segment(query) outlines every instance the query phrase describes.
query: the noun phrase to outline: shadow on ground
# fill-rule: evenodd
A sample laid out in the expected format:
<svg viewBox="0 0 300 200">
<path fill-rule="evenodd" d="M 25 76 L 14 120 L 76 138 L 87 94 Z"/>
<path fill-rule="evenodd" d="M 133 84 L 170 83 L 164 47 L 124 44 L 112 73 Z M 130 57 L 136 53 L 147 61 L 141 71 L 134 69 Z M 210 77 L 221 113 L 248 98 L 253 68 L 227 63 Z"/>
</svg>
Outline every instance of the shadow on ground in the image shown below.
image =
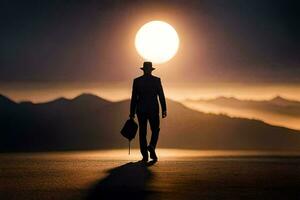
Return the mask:
<svg viewBox="0 0 300 200">
<path fill-rule="evenodd" d="M 141 200 L 146 199 L 146 197 L 152 192 L 146 188 L 149 181 L 153 175 L 148 168 L 155 163 L 148 162 L 150 163 L 136 162 L 131 162 L 112 169 L 108 171 L 109 175 L 105 178 L 101 180 L 92 187 L 87 197 L 87 200 L 91 200 L 98 199 L 104 200 L 109 199 L 109 200 L 116 199 L 120 199 Z"/>
</svg>

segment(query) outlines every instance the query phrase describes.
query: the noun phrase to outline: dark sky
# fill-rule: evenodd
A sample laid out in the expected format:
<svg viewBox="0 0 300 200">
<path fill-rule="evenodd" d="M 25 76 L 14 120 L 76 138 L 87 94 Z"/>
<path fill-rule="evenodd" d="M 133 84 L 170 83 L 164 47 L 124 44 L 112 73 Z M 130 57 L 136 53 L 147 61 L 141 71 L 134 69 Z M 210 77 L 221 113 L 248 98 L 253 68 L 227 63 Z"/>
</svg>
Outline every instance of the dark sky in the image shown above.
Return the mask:
<svg viewBox="0 0 300 200">
<path fill-rule="evenodd" d="M 247 1 L 243 0 L 165 1 L 146 1 L 142 0 L 128 1 L 107 1 L 45 0 L 27 1 L 2 0 L 0 4 L 0 82 L 65 82 L 75 81 L 84 82 L 107 81 L 122 81 L 130 79 L 138 74 L 138 68 L 142 61 L 135 51 L 133 42 L 135 33 L 142 24 L 152 20 L 164 20 L 173 25 L 178 32 L 181 40 L 181 44 L 178 54 L 169 62 L 158 67 L 157 73 L 169 81 L 195 81 L 272 82 L 300 82 L 300 3 L 296 0 L 252 0 Z"/>
</svg>

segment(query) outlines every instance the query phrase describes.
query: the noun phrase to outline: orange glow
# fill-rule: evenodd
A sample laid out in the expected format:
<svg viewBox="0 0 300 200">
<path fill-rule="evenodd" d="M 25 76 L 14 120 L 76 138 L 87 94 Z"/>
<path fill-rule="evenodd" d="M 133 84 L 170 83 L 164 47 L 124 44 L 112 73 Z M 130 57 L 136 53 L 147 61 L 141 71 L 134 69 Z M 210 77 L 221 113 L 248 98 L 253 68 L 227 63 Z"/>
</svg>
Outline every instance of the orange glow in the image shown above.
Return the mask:
<svg viewBox="0 0 300 200">
<path fill-rule="evenodd" d="M 179 149 L 174 149 L 158 148 L 157 151 L 160 160 L 193 160 L 198 159 L 217 158 L 221 159 L 238 157 L 265 156 L 299 156 L 299 152 L 279 151 L 261 151 L 249 150 L 243 151 L 237 150 L 233 151 L 227 150 L 201 150 Z M 42 159 L 46 159 L 67 160 L 105 160 L 126 160 L 131 161 L 136 160 L 140 160 L 141 157 L 139 149 L 132 149 L 130 156 L 127 149 L 116 149 L 114 150 L 106 150 L 84 151 L 55 152 L 39 153 L 17 153 L 13 154 L 15 158 L 21 157 L 19 158 Z M 2 158 L 7 158 L 11 157 L 11 154 L 2 154 Z"/>
<path fill-rule="evenodd" d="M 253 85 L 222 83 L 207 84 L 195 83 L 165 83 L 164 86 L 165 93 L 168 98 L 178 101 L 182 101 L 187 106 L 198 111 L 218 114 L 222 113 L 234 117 L 253 118 L 265 121 L 270 124 L 277 125 L 300 130 L 300 120 L 298 117 L 277 115 L 272 113 L 260 112 L 252 110 L 240 110 L 217 106 L 200 104 L 196 104 L 184 102 L 187 99 L 209 99 L 221 96 L 228 97 L 235 97 L 239 99 L 260 100 L 268 100 L 278 95 L 288 99 L 300 100 L 300 84 L 251 84 Z M 0 85 L 1 94 L 6 95 L 16 101 L 22 101 L 45 102 L 60 97 L 73 98 L 83 93 L 91 93 L 111 101 L 118 101 L 130 98 L 131 90 L 131 81 L 126 82 L 104 83 L 96 83 L 84 84 L 80 83 L 64 84 L 52 84 L 34 85 L 17 83 L 19 84 Z"/>
<path fill-rule="evenodd" d="M 234 97 L 239 99 L 260 100 L 267 100 L 279 95 L 285 98 L 297 100 L 300 100 L 300 84 L 254 84 L 222 83 L 173 83 L 163 82 L 166 96 L 171 99 L 179 101 L 187 99 L 209 99 L 221 96 L 228 97 Z M 124 100 L 130 98 L 132 81 L 130 80 L 126 82 L 100 83 L 60 83 L 62 84 L 56 83 L 40 84 L 12 83 L 0 85 L 0 93 L 8 96 L 17 101 L 29 100 L 35 102 L 42 102 L 51 100 L 60 97 L 72 98 L 82 93 L 92 93 L 109 100 L 114 101 Z"/>
</svg>

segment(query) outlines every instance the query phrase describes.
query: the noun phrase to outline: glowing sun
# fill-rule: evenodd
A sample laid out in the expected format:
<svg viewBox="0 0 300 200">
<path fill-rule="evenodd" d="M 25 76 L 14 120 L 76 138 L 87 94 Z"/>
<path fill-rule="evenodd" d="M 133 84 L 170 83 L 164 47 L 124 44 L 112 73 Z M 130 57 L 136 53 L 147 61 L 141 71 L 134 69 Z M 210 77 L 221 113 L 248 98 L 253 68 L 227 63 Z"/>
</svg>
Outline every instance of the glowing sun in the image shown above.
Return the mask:
<svg viewBox="0 0 300 200">
<path fill-rule="evenodd" d="M 161 21 L 152 21 L 143 25 L 138 31 L 135 38 L 135 46 L 139 55 L 145 59 L 145 60 L 150 61 L 156 64 L 163 63 L 168 61 L 173 58 L 177 51 L 179 47 L 179 38 L 177 33 L 175 29 L 169 24 L 165 22 Z"/>
</svg>

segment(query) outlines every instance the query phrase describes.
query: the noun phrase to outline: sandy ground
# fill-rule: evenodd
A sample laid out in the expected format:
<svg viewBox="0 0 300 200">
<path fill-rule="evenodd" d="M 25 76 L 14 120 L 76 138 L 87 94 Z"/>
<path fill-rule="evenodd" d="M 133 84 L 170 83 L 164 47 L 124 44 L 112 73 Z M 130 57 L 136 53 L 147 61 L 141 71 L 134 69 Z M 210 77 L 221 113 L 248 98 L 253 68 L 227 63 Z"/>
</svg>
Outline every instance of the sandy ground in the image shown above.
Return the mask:
<svg viewBox="0 0 300 200">
<path fill-rule="evenodd" d="M 87 199 L 168 199 L 172 200 L 181 199 L 262 199 L 300 199 L 300 156 L 286 156 L 282 154 L 274 154 L 254 152 L 223 152 L 171 150 L 161 149 L 159 153 L 160 159 L 158 163 L 151 163 L 145 164 L 138 162 L 139 156 L 137 149 L 129 157 L 126 150 L 98 151 L 55 153 L 7 154 L 0 154 L 0 199 L 6 200 L 13 199 Z"/>
</svg>

